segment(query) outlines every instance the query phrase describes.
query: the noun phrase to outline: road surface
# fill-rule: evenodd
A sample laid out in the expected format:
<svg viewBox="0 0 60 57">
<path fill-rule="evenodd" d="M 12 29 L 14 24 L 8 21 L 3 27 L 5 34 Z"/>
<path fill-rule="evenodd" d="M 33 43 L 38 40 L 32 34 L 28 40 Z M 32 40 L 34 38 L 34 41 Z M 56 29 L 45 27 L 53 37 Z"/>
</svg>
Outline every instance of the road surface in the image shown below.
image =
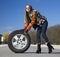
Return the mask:
<svg viewBox="0 0 60 57">
<path fill-rule="evenodd" d="M 47 46 L 43 45 L 42 46 L 42 53 L 41 54 L 37 54 L 35 53 L 36 49 L 36 45 L 31 45 L 29 49 L 24 53 L 15 53 L 10 50 L 7 45 L 0 45 L 0 57 L 60 57 L 60 45 L 53 45 L 55 49 L 54 51 L 53 49 L 53 53 L 49 54 L 48 55 L 48 51 Z"/>
</svg>

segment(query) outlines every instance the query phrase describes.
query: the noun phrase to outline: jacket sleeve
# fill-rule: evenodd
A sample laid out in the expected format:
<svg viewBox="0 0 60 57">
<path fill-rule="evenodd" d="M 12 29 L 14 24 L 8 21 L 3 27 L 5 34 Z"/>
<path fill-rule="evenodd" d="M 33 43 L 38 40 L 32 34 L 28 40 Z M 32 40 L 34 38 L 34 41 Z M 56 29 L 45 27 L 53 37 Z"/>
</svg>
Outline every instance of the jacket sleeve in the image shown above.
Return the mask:
<svg viewBox="0 0 60 57">
<path fill-rule="evenodd" d="M 37 13 L 38 12 L 34 11 L 32 13 L 32 18 L 30 23 L 28 27 L 27 28 L 29 31 L 34 24 L 35 24 L 37 16 Z"/>
</svg>

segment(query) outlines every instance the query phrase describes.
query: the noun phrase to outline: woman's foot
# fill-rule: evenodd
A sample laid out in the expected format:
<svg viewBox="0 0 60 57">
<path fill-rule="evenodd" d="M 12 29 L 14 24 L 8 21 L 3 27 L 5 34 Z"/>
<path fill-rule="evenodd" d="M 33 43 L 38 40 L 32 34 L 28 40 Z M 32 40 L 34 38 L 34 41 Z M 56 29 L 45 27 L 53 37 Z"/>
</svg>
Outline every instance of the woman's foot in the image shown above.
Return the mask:
<svg viewBox="0 0 60 57">
<path fill-rule="evenodd" d="M 41 53 L 41 45 L 39 44 L 37 45 L 37 49 L 36 53 Z"/>
<path fill-rule="evenodd" d="M 48 42 L 47 44 L 49 52 L 47 53 L 52 53 L 52 49 L 54 49 L 52 45 Z"/>
</svg>

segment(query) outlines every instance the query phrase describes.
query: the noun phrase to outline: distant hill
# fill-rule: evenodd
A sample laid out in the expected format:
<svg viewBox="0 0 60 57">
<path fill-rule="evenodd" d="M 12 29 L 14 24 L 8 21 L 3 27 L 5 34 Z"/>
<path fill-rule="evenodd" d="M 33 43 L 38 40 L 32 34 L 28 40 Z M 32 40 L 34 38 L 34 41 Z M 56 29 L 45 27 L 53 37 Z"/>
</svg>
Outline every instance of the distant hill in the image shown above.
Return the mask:
<svg viewBox="0 0 60 57">
<path fill-rule="evenodd" d="M 55 44 L 60 44 L 60 25 L 57 25 L 53 26 L 49 28 L 48 27 L 47 34 L 51 42 Z"/>
<path fill-rule="evenodd" d="M 60 44 L 60 25 L 56 25 L 51 27 L 50 26 L 47 30 L 47 32 L 46 32 L 50 42 L 53 44 Z M 29 33 L 31 38 L 31 41 L 34 45 L 36 42 L 36 31 L 32 31 Z M 42 42 L 43 44 L 45 42 L 43 38 L 41 36 L 42 40 L 41 38 Z"/>
</svg>

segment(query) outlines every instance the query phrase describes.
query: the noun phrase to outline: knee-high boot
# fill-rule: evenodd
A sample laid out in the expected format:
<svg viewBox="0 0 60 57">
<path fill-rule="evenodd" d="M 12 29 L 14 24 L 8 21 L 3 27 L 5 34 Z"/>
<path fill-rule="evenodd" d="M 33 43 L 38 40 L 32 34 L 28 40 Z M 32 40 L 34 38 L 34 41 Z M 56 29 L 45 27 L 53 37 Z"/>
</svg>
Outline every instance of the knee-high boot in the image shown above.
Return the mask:
<svg viewBox="0 0 60 57">
<path fill-rule="evenodd" d="M 52 45 L 51 46 L 50 42 L 47 43 L 48 49 L 49 50 L 48 53 L 52 53 L 52 49 L 54 49 Z"/>
<path fill-rule="evenodd" d="M 41 45 L 39 44 L 37 45 L 37 49 L 36 53 L 41 53 Z"/>
</svg>

